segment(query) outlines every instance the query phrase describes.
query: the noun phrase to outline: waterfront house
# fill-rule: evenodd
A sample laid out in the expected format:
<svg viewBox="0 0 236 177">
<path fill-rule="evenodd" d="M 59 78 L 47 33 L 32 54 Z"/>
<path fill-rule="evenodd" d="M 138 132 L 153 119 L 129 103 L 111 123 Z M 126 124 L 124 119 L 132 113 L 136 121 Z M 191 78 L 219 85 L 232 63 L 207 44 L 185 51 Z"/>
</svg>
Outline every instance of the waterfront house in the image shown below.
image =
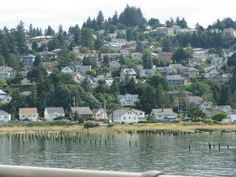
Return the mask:
<svg viewBox="0 0 236 177">
<path fill-rule="evenodd" d="M 177 117 L 177 114 L 173 112 L 174 111 L 170 108 L 165 108 L 163 109 L 153 109 L 151 113 L 151 114 L 157 121 L 164 122 L 171 122 L 176 121 Z"/>
<path fill-rule="evenodd" d="M 32 121 L 37 121 L 38 117 L 38 113 L 37 108 L 20 108 L 19 111 L 19 119 L 23 121 L 25 120 Z"/>
<path fill-rule="evenodd" d="M 83 119 L 93 118 L 93 116 L 94 118 L 93 113 L 89 107 L 71 107 L 72 113 L 73 114 L 75 114 L 77 111 L 78 116 Z"/>
<path fill-rule="evenodd" d="M 8 113 L 2 110 L 0 110 L 0 122 L 7 122 L 11 121 L 11 114 Z"/>
<path fill-rule="evenodd" d="M 143 121 L 147 120 L 145 118 L 145 112 L 139 110 L 133 109 L 119 109 L 115 110 L 112 114 L 112 118 L 114 123 L 138 123 L 139 121 Z"/>
<path fill-rule="evenodd" d="M 63 107 L 46 107 L 44 113 L 44 118 L 48 121 L 52 121 L 56 118 L 61 117 L 65 117 L 65 113 Z"/>
<path fill-rule="evenodd" d="M 236 110 L 234 108 L 231 113 L 230 118 L 231 123 L 236 123 Z"/>
<path fill-rule="evenodd" d="M 125 107 L 128 106 L 126 107 L 131 107 L 136 105 L 136 103 L 140 101 L 139 98 L 139 96 L 135 94 L 127 94 L 123 95 L 119 95 L 118 98 L 119 102 L 120 100 L 121 105 Z"/>
<path fill-rule="evenodd" d="M 11 68 L 7 66 L 0 66 L 0 80 L 3 80 L 15 77 L 15 71 Z"/>
<path fill-rule="evenodd" d="M 95 121 L 103 121 L 108 120 L 108 118 L 106 110 L 103 108 L 96 108 L 92 110 L 94 117 Z"/>
</svg>

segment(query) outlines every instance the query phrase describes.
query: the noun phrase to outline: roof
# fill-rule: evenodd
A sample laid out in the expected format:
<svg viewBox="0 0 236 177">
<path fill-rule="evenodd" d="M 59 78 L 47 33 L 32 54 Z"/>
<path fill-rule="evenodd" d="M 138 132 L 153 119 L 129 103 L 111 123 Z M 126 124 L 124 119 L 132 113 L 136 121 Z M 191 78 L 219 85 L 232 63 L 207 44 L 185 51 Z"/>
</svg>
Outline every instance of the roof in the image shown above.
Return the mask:
<svg viewBox="0 0 236 177">
<path fill-rule="evenodd" d="M 2 110 L 0 110 L 0 115 L 10 115 L 10 114 Z"/>
<path fill-rule="evenodd" d="M 7 95 L 7 93 L 0 89 L 0 95 Z"/>
<path fill-rule="evenodd" d="M 47 107 L 46 106 L 45 111 L 47 111 L 48 114 L 52 114 L 56 113 L 61 114 L 65 114 L 63 107 Z"/>
<path fill-rule="evenodd" d="M 38 108 L 20 108 L 19 111 L 20 116 L 21 115 L 25 115 L 38 114 L 37 109 Z"/>
<path fill-rule="evenodd" d="M 100 111 L 104 111 L 105 113 L 105 109 L 103 108 L 96 108 L 92 109 L 92 112 L 95 114 L 99 112 Z"/>
<path fill-rule="evenodd" d="M 93 113 L 89 107 L 71 107 L 71 109 L 73 113 L 76 112 L 80 115 L 89 115 L 87 114 L 92 115 L 93 115 Z"/>
<path fill-rule="evenodd" d="M 126 109 L 118 109 L 113 112 L 113 117 L 119 117 L 123 115 L 130 110 Z"/>
<path fill-rule="evenodd" d="M 184 80 L 184 78 L 182 76 L 178 75 L 170 75 L 166 77 L 168 81 L 169 80 Z"/>
<path fill-rule="evenodd" d="M 144 113 L 144 112 L 139 110 L 133 109 L 118 109 L 113 112 L 113 117 L 119 117 L 130 111 L 138 115 L 140 114 L 138 113 Z"/>
<path fill-rule="evenodd" d="M 7 66 L 0 66 L 0 72 L 10 72 L 15 71 L 13 69 Z"/>
<path fill-rule="evenodd" d="M 127 75 L 137 75 L 137 74 L 134 69 L 123 69 L 122 72 Z"/>
<path fill-rule="evenodd" d="M 154 109 L 152 110 L 152 114 L 157 115 L 176 115 L 176 112 L 175 114 L 171 108 L 165 108 L 163 109 Z"/>
</svg>

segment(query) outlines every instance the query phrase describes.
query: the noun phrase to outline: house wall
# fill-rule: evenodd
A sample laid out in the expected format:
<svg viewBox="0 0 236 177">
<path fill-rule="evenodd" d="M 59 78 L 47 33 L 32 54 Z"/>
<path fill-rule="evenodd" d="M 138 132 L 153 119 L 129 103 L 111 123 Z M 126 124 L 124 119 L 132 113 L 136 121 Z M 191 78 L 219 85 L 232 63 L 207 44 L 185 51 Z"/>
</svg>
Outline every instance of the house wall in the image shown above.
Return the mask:
<svg viewBox="0 0 236 177">
<path fill-rule="evenodd" d="M 33 114 L 29 115 L 19 115 L 19 119 L 22 120 L 29 119 L 27 120 L 33 121 L 37 121 L 38 115 L 39 114 Z"/>
<path fill-rule="evenodd" d="M 52 121 L 56 118 L 60 116 L 65 117 L 65 114 L 57 114 L 59 113 L 48 114 L 48 113 L 46 110 L 44 113 L 44 118 L 48 121 Z"/>
<path fill-rule="evenodd" d="M 236 123 L 236 114 L 232 114 L 231 117 L 231 121 L 232 123 Z"/>
<path fill-rule="evenodd" d="M 119 117 L 113 117 L 113 122 L 116 123 L 138 123 L 139 119 L 139 116 L 136 114 L 130 111 L 129 111 L 123 115 Z"/>
<path fill-rule="evenodd" d="M 9 122 L 11 119 L 11 115 L 0 115 L 0 122 Z"/>
</svg>

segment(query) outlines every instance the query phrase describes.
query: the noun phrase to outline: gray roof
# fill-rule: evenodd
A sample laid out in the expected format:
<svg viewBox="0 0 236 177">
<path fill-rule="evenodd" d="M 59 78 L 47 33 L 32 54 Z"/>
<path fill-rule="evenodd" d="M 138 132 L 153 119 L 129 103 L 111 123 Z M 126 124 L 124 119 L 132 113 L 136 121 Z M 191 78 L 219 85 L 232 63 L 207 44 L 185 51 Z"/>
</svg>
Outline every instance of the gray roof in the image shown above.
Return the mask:
<svg viewBox="0 0 236 177">
<path fill-rule="evenodd" d="M 168 81 L 169 80 L 184 80 L 184 78 L 180 75 L 170 75 L 166 77 Z"/>
<path fill-rule="evenodd" d="M 176 112 L 175 114 L 171 108 L 166 108 L 164 109 L 153 109 L 152 112 L 153 115 L 176 115 Z"/>
<path fill-rule="evenodd" d="M 46 107 L 45 110 L 46 110 L 48 114 L 52 114 L 56 113 L 61 114 L 65 114 L 63 107 Z"/>
<path fill-rule="evenodd" d="M 7 66 L 0 66 L 0 72 L 10 72 L 15 71 L 13 69 Z"/>
<path fill-rule="evenodd" d="M 195 103 L 193 104 L 199 105 L 204 101 L 203 98 L 202 98 L 198 96 L 188 96 L 187 99 L 190 103 Z"/>
<path fill-rule="evenodd" d="M 119 117 L 123 115 L 130 110 L 126 109 L 118 109 L 113 112 L 113 117 Z"/>
<path fill-rule="evenodd" d="M 75 113 L 76 112 L 80 115 L 93 115 L 93 113 L 89 107 L 71 107 L 72 112 Z"/>
</svg>

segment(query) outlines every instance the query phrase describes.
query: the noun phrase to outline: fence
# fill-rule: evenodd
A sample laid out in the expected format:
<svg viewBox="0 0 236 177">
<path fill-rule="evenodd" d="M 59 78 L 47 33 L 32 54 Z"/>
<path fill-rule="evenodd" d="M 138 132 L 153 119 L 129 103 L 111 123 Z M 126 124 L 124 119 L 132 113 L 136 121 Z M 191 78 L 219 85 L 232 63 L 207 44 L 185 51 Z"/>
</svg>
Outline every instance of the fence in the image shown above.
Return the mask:
<svg viewBox="0 0 236 177">
<path fill-rule="evenodd" d="M 87 170 L 72 169 L 54 168 L 33 167 L 23 166 L 0 165 L 0 177 L 178 177 L 176 176 L 167 175 L 159 171 L 153 171 L 142 173 L 122 172 L 105 171 Z"/>
</svg>

